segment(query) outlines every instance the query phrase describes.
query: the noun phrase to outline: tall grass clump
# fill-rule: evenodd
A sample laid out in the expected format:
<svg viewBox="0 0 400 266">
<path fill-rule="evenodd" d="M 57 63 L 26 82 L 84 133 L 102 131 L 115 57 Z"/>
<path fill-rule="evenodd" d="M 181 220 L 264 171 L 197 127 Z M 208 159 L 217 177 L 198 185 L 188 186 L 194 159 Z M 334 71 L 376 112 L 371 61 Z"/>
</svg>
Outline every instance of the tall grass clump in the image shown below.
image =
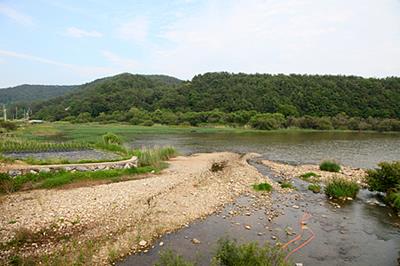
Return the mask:
<svg viewBox="0 0 400 266">
<path fill-rule="evenodd" d="M 400 211 L 400 161 L 395 162 L 382 162 L 378 164 L 379 168 L 368 170 L 367 173 L 366 180 L 369 186 L 369 189 L 372 190 L 386 193 L 385 201 Z"/>
<path fill-rule="evenodd" d="M 137 150 L 133 153 L 138 157 L 138 162 L 140 166 L 151 166 L 158 167 L 162 165 L 162 162 L 174 157 L 178 154 L 174 147 L 169 146 L 165 146 L 167 147 L 160 147 L 162 148 L 157 147 L 150 149 L 145 148 L 141 150 Z"/>
<path fill-rule="evenodd" d="M 299 176 L 299 178 L 305 181 L 311 181 L 318 180 L 319 175 L 315 174 L 317 173 L 312 172 L 308 172 L 306 173 L 305 173 Z"/>
<path fill-rule="evenodd" d="M 184 259 L 181 255 L 175 254 L 173 251 L 169 250 L 168 250 L 161 253 L 160 256 L 159 260 L 153 265 L 158 266 L 194 266 L 197 265 L 193 263 Z"/>
<path fill-rule="evenodd" d="M 0 152 L 39 152 L 60 151 L 64 151 L 81 150 L 90 148 L 90 145 L 88 143 L 78 142 L 47 142 L 30 140 L 22 139 L 15 137 L 0 137 Z"/>
<path fill-rule="evenodd" d="M 104 150 L 116 153 L 127 156 L 131 154 L 130 153 L 129 150 L 122 145 L 122 141 L 120 137 L 118 135 L 111 133 L 107 133 L 102 136 L 102 140 L 97 142 L 95 145 L 95 148 Z"/>
<path fill-rule="evenodd" d="M 329 197 L 331 197 L 337 199 L 345 199 L 349 197 L 351 198 L 355 198 L 359 190 L 359 187 L 357 183 L 353 181 L 345 179 L 346 178 L 333 177 L 327 184 L 325 188 L 325 194 Z"/>
<path fill-rule="evenodd" d="M 103 142 L 106 144 L 112 144 L 121 145 L 122 143 L 122 141 L 120 137 L 115 134 L 111 133 L 106 133 L 106 134 L 102 136 Z"/>
<path fill-rule="evenodd" d="M 285 254 L 279 247 L 271 246 L 267 243 L 263 246 L 259 246 L 257 242 L 248 243 L 239 245 L 234 241 L 226 239 L 221 239 L 218 244 L 216 252 L 211 265 L 220 266 L 252 266 L 256 265 L 269 266 L 286 266 L 291 265 L 290 263 L 285 261 Z"/>
<path fill-rule="evenodd" d="M 268 192 L 272 190 L 272 185 L 271 185 L 268 183 L 261 183 L 257 184 L 253 184 L 253 189 L 257 191 L 266 191 Z"/>
<path fill-rule="evenodd" d="M 330 161 L 326 160 L 328 161 L 324 161 L 319 165 L 320 170 L 324 171 L 335 172 L 339 172 L 341 169 L 340 165 L 333 161 Z"/>
<path fill-rule="evenodd" d="M 317 184 L 311 184 L 308 186 L 308 190 L 309 190 L 315 193 L 320 193 L 321 189 L 321 186 Z"/>
</svg>

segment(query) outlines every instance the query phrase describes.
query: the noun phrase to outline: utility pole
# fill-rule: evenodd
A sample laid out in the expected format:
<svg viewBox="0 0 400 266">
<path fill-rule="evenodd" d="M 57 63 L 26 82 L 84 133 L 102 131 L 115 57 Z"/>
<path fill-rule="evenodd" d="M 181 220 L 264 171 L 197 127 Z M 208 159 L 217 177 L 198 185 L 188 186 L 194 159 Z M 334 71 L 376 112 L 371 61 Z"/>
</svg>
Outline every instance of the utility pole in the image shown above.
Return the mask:
<svg viewBox="0 0 400 266">
<path fill-rule="evenodd" d="M 7 110 L 5 106 L 5 104 L 3 104 L 3 117 L 4 121 L 7 121 Z"/>
</svg>

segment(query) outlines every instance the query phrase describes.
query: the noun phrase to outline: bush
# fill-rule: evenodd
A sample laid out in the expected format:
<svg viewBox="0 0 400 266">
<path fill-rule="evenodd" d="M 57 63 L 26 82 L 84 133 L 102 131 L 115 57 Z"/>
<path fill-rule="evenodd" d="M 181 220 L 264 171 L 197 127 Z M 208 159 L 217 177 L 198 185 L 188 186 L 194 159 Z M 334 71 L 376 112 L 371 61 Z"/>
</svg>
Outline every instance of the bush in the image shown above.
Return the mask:
<svg viewBox="0 0 400 266">
<path fill-rule="evenodd" d="M 8 131 L 12 131 L 17 129 L 17 125 L 15 123 L 8 121 L 0 120 L 0 128 L 3 128 Z"/>
<path fill-rule="evenodd" d="M 382 162 L 378 164 L 379 168 L 372 170 L 368 170 L 367 173 L 366 180 L 370 188 L 368 189 L 387 193 L 391 189 L 396 189 L 400 188 L 400 161 L 391 163 L 387 162 Z"/>
<path fill-rule="evenodd" d="M 338 199 L 345 199 L 349 197 L 351 198 L 355 198 L 359 190 L 359 188 L 358 184 L 353 181 L 342 178 L 335 177 L 329 181 L 325 189 L 325 194 L 329 197 L 335 198 Z"/>
<path fill-rule="evenodd" d="M 106 144 L 110 144 L 121 145 L 122 143 L 122 142 L 119 136 L 116 135 L 112 133 L 106 133 L 106 134 L 102 136 L 103 140 L 104 143 Z"/>
<path fill-rule="evenodd" d="M 321 189 L 321 186 L 317 184 L 311 184 L 308 186 L 308 190 L 309 190 L 315 193 L 320 193 Z"/>
<path fill-rule="evenodd" d="M 391 163 L 387 162 L 383 162 L 378 164 L 379 168 L 372 170 L 368 170 L 366 179 L 370 190 L 374 190 L 387 193 L 385 198 L 386 202 L 393 206 L 395 208 L 400 210 L 400 161 L 396 162 Z"/>
<path fill-rule="evenodd" d="M 234 241 L 223 239 L 218 242 L 218 247 L 214 256 L 212 265 L 219 266 L 258 266 L 280 266 L 291 265 L 290 263 L 285 261 L 285 253 L 278 246 L 272 247 L 267 243 L 261 247 L 256 243 L 251 243 L 239 245 Z"/>
<path fill-rule="evenodd" d="M 340 165 L 333 161 L 323 161 L 320 165 L 320 170 L 324 171 L 335 172 L 339 172 L 341 169 Z"/>
<path fill-rule="evenodd" d="M 258 183 L 260 184 L 255 184 L 253 185 L 253 189 L 255 189 L 257 191 L 266 191 L 268 192 L 272 190 L 272 186 L 268 183 Z"/>
<path fill-rule="evenodd" d="M 268 113 L 266 114 L 259 114 L 252 117 L 250 121 L 250 125 L 254 128 L 262 130 L 271 130 L 278 129 L 282 127 L 285 121 L 285 119 L 283 115 L 279 113 L 272 114 Z"/>
<path fill-rule="evenodd" d="M 151 120 L 146 120 L 142 122 L 144 123 L 140 124 L 144 126 L 149 126 L 150 127 L 154 125 L 154 122 Z"/>
</svg>

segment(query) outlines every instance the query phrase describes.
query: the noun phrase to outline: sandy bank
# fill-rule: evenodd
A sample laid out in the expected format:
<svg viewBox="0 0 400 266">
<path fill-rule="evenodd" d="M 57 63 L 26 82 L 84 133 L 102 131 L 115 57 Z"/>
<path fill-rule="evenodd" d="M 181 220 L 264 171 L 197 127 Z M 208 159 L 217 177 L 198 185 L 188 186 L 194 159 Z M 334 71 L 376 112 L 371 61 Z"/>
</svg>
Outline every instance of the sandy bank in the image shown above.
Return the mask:
<svg viewBox="0 0 400 266">
<path fill-rule="evenodd" d="M 4 260 L 11 255 L 17 254 L 23 257 L 31 257 L 40 262 L 43 255 L 47 253 L 56 258 L 63 260 L 67 265 L 79 260 L 79 255 L 84 256 L 86 264 L 108 264 L 110 259 L 141 249 L 146 249 L 153 239 L 165 233 L 181 228 L 194 220 L 211 214 L 224 204 L 233 200 L 240 194 L 250 189 L 250 185 L 265 178 L 245 161 L 252 155 L 242 157 L 236 153 L 223 153 L 198 154 L 187 157 L 178 157 L 170 161 L 170 167 L 158 175 L 153 175 L 146 179 L 64 190 L 37 190 L 18 193 L 2 197 L 0 201 L 0 239 L 3 245 L 15 238 L 15 233 L 23 228 L 36 235 L 35 240 L 18 246 L 0 249 L 0 258 Z M 223 171 L 211 172 L 211 167 L 214 162 L 226 162 Z"/>
</svg>

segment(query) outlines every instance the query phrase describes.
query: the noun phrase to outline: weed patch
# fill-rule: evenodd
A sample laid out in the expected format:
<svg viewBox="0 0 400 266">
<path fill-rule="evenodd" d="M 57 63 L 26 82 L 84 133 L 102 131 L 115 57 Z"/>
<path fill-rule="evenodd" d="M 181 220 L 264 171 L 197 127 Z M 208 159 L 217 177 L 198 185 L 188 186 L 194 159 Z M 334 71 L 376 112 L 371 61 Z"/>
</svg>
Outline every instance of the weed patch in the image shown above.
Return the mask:
<svg viewBox="0 0 400 266">
<path fill-rule="evenodd" d="M 272 186 L 268 183 L 258 183 L 260 184 L 255 184 L 253 185 L 253 189 L 257 191 L 266 191 L 268 192 L 272 190 Z"/>
<path fill-rule="evenodd" d="M 317 184 L 311 184 L 308 186 L 308 190 L 309 190 L 315 193 L 320 193 L 321 191 L 321 186 Z"/>
<path fill-rule="evenodd" d="M 333 172 L 339 172 L 341 169 L 340 165 L 333 161 L 323 161 L 320 165 L 320 170 L 324 171 Z"/>
<path fill-rule="evenodd" d="M 325 190 L 325 194 L 329 197 L 331 197 L 337 199 L 346 199 L 347 197 L 354 198 L 355 198 L 359 190 L 359 188 L 358 184 L 353 181 L 342 178 L 335 177 L 328 182 L 326 187 Z"/>
</svg>

